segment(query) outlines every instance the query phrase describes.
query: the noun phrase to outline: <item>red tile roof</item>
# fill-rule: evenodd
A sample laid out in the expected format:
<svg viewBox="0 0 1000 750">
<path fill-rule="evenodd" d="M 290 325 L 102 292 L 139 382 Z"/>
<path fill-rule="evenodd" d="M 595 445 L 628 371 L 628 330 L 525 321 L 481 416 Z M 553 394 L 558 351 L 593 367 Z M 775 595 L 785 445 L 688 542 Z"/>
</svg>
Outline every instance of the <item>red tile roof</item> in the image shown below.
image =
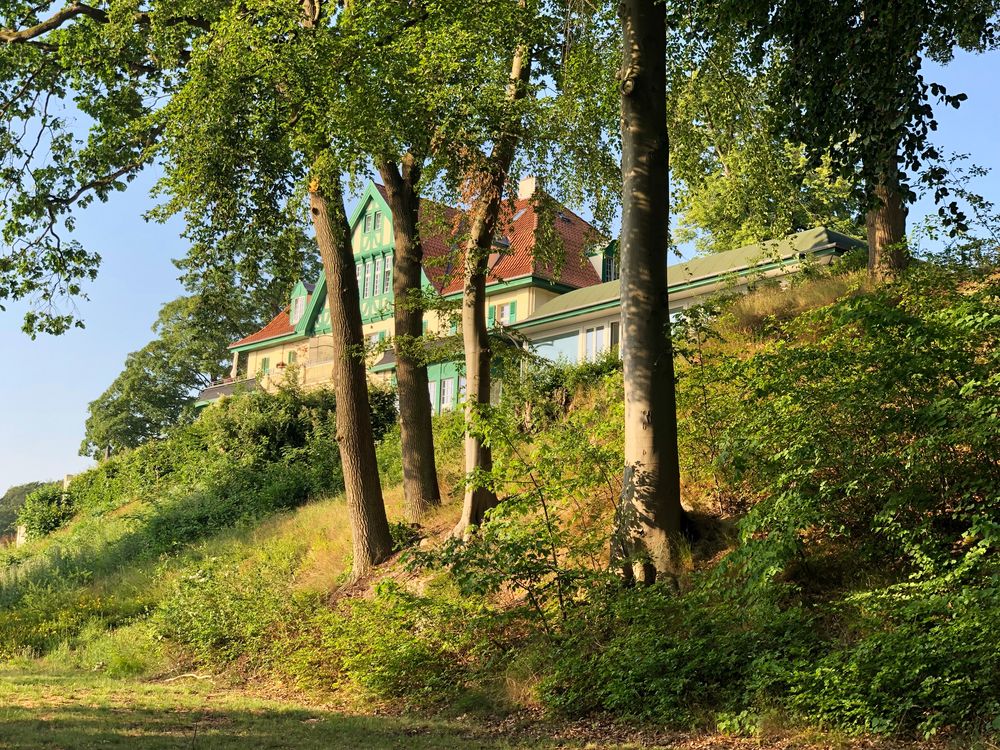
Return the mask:
<svg viewBox="0 0 1000 750">
<path fill-rule="evenodd" d="M 284 336 L 295 332 L 295 326 L 291 324 L 290 317 L 290 307 L 287 307 L 279 313 L 262 329 L 232 344 L 227 347 L 231 349 L 241 346 Z"/>
<path fill-rule="evenodd" d="M 604 239 L 590 224 L 573 212 L 557 204 L 555 208 L 554 227 L 563 244 L 564 259 L 561 264 L 543 264 L 535 252 L 539 218 L 534 200 L 530 199 L 515 200 L 512 210 L 508 205 L 498 224 L 496 235 L 500 246 L 506 245 L 488 277 L 488 283 L 518 279 L 532 275 L 574 288 L 580 288 L 601 283 L 601 279 L 586 255 L 587 248 Z M 457 233 L 464 214 L 459 210 L 433 201 L 421 200 L 420 218 L 425 260 L 424 272 L 440 294 L 451 294 L 462 291 L 461 251 L 453 247 L 453 238 Z M 385 198 L 385 186 L 375 185 Z"/>
</svg>

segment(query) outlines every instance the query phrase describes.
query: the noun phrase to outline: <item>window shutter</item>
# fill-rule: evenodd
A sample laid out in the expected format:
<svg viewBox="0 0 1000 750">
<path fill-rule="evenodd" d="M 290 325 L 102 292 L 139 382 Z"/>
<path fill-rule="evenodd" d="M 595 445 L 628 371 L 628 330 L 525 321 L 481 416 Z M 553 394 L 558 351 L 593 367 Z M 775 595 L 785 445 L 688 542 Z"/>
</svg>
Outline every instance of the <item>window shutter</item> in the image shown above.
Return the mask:
<svg viewBox="0 0 1000 750">
<path fill-rule="evenodd" d="M 516 300 L 510 302 L 509 307 L 510 312 L 509 313 L 509 323 L 512 324 L 516 321 Z"/>
<path fill-rule="evenodd" d="M 379 334 L 379 342 L 385 341 L 386 333 L 385 331 L 380 331 Z"/>
<path fill-rule="evenodd" d="M 489 327 L 493 327 L 495 322 L 496 307 L 493 305 L 488 306 L 487 325 Z"/>
</svg>

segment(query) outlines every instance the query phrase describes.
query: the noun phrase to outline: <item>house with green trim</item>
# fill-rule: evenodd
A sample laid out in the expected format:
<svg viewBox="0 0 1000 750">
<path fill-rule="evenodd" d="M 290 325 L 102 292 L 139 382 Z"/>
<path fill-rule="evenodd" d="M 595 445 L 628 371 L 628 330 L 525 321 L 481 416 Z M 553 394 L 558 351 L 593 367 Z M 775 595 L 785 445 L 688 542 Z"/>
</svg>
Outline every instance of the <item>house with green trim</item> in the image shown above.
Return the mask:
<svg viewBox="0 0 1000 750">
<path fill-rule="evenodd" d="M 591 256 L 608 242 L 590 223 L 537 190 L 531 177 L 519 183 L 517 199 L 507 206 L 498 226 L 487 278 L 487 316 L 490 327 L 508 327 L 531 315 L 538 308 L 563 294 L 602 283 Z M 322 275 L 312 284 L 299 282 L 291 294 L 288 307 L 258 331 L 231 345 L 233 364 L 229 379 L 203 390 L 197 402 L 202 406 L 241 387 L 275 388 L 292 364 L 297 378 L 306 387 L 329 385 L 331 376 L 332 344 L 325 280 Z M 373 352 L 393 333 L 393 297 L 392 286 L 393 240 L 391 214 L 382 186 L 369 182 L 350 218 L 364 335 Z M 419 219 L 424 250 L 423 285 L 447 302 L 459 303 L 462 295 L 462 259 L 459 241 L 464 215 L 460 210 L 423 200 Z M 457 407 L 465 384 L 454 362 L 440 362 L 430 365 L 430 396 L 435 413 Z M 425 315 L 425 331 L 444 338 L 457 331 L 457 318 L 445 311 L 429 310 Z M 392 380 L 394 367 L 390 356 L 374 355 L 369 361 L 373 379 Z"/>
<path fill-rule="evenodd" d="M 501 221 L 489 263 L 487 283 L 488 326 L 518 331 L 539 355 L 554 361 L 578 362 L 595 359 L 620 343 L 620 287 L 616 258 L 618 249 L 585 220 L 537 191 L 533 178 L 520 182 L 518 196 Z M 331 385 L 332 343 L 325 280 L 322 275 L 315 283 L 298 282 L 291 294 L 288 307 L 257 332 L 231 345 L 233 367 L 229 378 L 202 391 L 197 403 L 202 406 L 241 387 L 274 388 L 292 371 L 305 388 Z M 671 315 L 726 289 L 740 292 L 757 280 L 782 277 L 799 272 L 805 263 L 823 264 L 863 243 L 825 228 L 816 228 L 785 238 L 673 264 L 666 268 Z M 372 380 L 393 380 L 395 363 L 392 351 L 385 342 L 392 336 L 393 320 L 391 215 L 382 187 L 370 181 L 350 218 L 364 334 L 373 353 L 368 362 Z M 462 294 L 461 251 L 455 239 L 461 234 L 462 211 L 424 200 L 420 220 L 425 256 L 422 283 L 446 301 L 459 302 Z M 428 366 L 429 396 L 435 414 L 456 408 L 464 396 L 464 380 L 460 353 L 445 344 L 457 331 L 456 315 L 434 310 L 425 313 L 425 331 L 436 335 L 428 350 L 441 352 Z"/>
</svg>

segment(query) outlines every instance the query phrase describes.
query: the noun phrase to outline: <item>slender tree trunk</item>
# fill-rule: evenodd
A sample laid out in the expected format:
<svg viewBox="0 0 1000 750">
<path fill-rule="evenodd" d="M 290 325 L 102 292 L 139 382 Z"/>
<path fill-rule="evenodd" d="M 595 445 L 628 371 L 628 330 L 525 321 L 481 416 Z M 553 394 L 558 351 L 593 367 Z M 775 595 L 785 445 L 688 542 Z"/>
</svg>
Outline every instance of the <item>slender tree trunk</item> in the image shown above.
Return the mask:
<svg viewBox="0 0 1000 750">
<path fill-rule="evenodd" d="M 875 188 L 875 196 L 878 202 L 867 211 L 866 216 L 867 239 L 869 247 L 868 264 L 869 277 L 875 281 L 884 281 L 893 278 L 906 268 L 909 258 L 906 242 L 906 219 L 907 211 L 902 196 L 898 190 L 884 180 Z"/>
<path fill-rule="evenodd" d="M 627 582 L 653 583 L 659 575 L 674 577 L 678 571 L 676 546 L 682 521 L 672 347 L 670 341 L 666 272 L 669 214 L 668 135 L 666 125 L 666 34 L 665 5 L 657 0 L 622 0 L 619 7 L 623 33 L 623 66 L 621 74 L 623 207 L 620 248 L 621 260 L 622 353 L 624 374 L 625 425 L 625 460 L 623 490 L 612 539 L 612 564 L 620 569 Z"/>
<path fill-rule="evenodd" d="M 489 404 L 491 387 L 491 352 L 485 312 L 487 263 L 489 252 L 480 250 L 477 243 L 475 248 L 467 248 L 462 307 L 462 326 L 467 382 L 464 412 L 467 429 L 464 440 L 465 466 L 468 477 L 474 479 L 465 490 L 462 515 L 454 530 L 456 536 L 464 536 L 471 526 L 481 525 L 488 510 L 496 506 L 498 500 L 491 488 L 482 485 L 481 479 L 492 471 L 492 450 L 470 426 L 474 423 L 476 410 L 480 405 Z M 473 226 L 481 236 L 488 236 L 481 217 Z"/>
<path fill-rule="evenodd" d="M 336 398 L 336 427 L 353 542 L 353 578 L 357 580 L 391 555 L 392 543 L 378 473 L 371 420 L 365 364 L 358 353 L 364 349 L 360 308 L 350 230 L 344 210 L 342 192 L 339 183 L 322 186 L 314 180 L 310 187 L 310 209 L 325 274 L 332 332 L 333 374 Z"/>
<path fill-rule="evenodd" d="M 465 250 L 462 325 L 467 384 L 465 407 L 466 432 L 464 442 L 466 475 L 472 482 L 466 486 L 462 515 L 453 532 L 454 536 L 465 536 L 471 526 L 481 525 L 488 510 L 496 506 L 498 500 L 492 489 L 481 485 L 482 476 L 492 471 L 492 450 L 471 427 L 479 406 L 489 404 L 491 386 L 491 352 L 486 320 L 486 287 L 487 265 L 502 205 L 505 184 L 518 144 L 517 123 L 510 123 L 510 127 L 496 139 L 485 170 L 473 179 L 476 196 L 471 215 L 470 231 Z M 527 47 L 521 46 L 514 52 L 507 94 L 508 102 L 514 103 L 526 95 L 531 72 L 531 57 Z"/>
<path fill-rule="evenodd" d="M 421 166 L 414 154 L 406 154 L 401 166 L 391 161 L 383 161 L 379 166 L 393 218 L 394 242 L 393 289 L 394 297 L 394 343 L 396 358 L 396 376 L 399 395 L 404 496 L 408 521 L 418 522 L 429 506 L 440 505 L 440 493 L 435 462 L 427 368 L 422 352 L 423 310 L 420 302 L 423 249 L 418 229 L 419 195 L 416 187 L 420 178 Z"/>
</svg>

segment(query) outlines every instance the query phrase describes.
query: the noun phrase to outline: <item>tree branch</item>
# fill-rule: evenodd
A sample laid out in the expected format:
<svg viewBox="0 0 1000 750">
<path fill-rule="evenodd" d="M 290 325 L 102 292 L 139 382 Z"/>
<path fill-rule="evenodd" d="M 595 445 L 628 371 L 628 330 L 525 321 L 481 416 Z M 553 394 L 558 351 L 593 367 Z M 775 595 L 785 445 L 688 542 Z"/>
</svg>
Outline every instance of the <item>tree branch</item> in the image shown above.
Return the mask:
<svg viewBox="0 0 1000 750">
<path fill-rule="evenodd" d="M 9 44 L 27 42 L 45 34 L 60 27 L 68 21 L 78 16 L 86 16 L 103 23 L 108 21 L 107 12 L 79 2 L 74 2 L 55 13 L 47 19 L 33 26 L 18 30 L 0 28 L 0 41 Z"/>
</svg>

